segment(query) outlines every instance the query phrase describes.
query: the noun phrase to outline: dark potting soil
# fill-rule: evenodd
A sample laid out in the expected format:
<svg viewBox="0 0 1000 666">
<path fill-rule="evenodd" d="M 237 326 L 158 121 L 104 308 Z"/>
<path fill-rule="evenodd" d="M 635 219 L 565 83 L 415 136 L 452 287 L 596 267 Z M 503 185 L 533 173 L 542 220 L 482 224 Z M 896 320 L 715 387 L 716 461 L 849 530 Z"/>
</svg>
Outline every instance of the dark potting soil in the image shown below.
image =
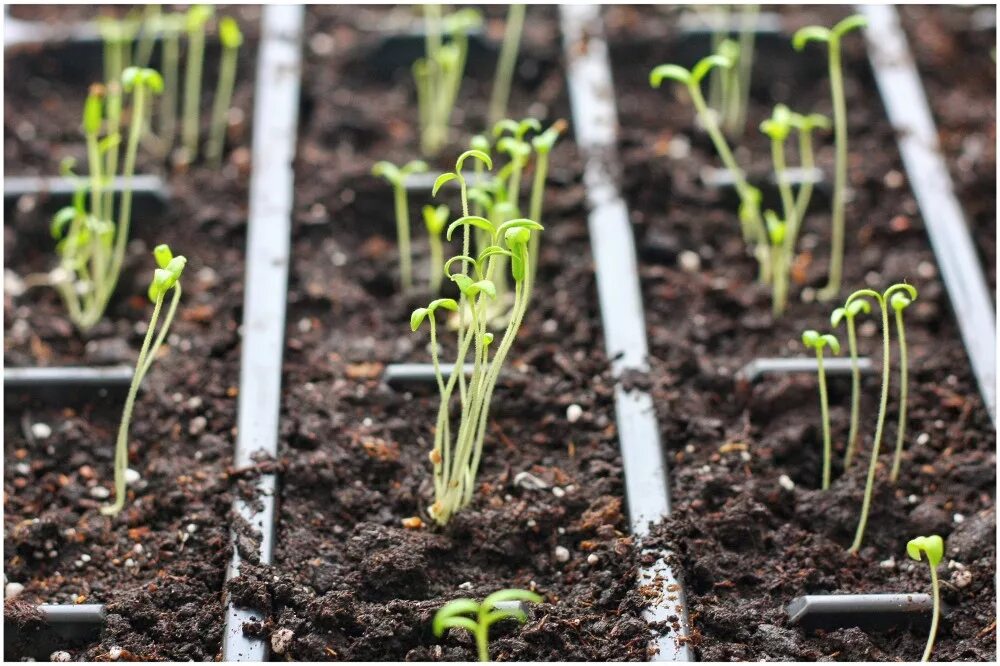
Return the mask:
<svg viewBox="0 0 1000 666">
<path fill-rule="evenodd" d="M 30 622 L 34 603 L 105 603 L 110 616 L 100 641 L 70 651 L 75 658 L 99 660 L 115 645 L 132 659 L 215 660 L 221 647 L 222 589 L 230 551 L 229 517 L 232 498 L 231 453 L 235 436 L 243 266 L 243 248 L 248 199 L 247 130 L 235 135 L 221 173 L 201 166 L 168 178 L 172 196 L 166 213 L 133 217 L 126 266 L 104 320 L 86 335 L 75 331 L 57 294 L 43 287 L 17 294 L 16 279 L 53 268 L 56 260 L 42 207 L 22 205 L 5 223 L 4 353 L 7 366 L 134 364 L 151 310 L 145 294 L 152 266 L 151 247 L 163 241 L 188 258 L 181 304 L 164 348 L 140 390 L 130 435 L 130 467 L 140 474 L 122 514 L 113 520 L 98 513 L 113 485 L 113 451 L 125 393 L 66 396 L 64 404 L 40 403 L 11 392 L 6 395 L 4 441 L 5 573 L 8 581 L 24 585 L 23 593 L 5 605 L 5 618 L 18 623 Z M 31 66 L 6 78 L 5 154 L 7 174 L 56 173 L 62 155 L 82 155 L 82 140 L 76 130 L 86 85 L 54 75 L 62 65 L 44 51 L 23 61 Z M 235 99 L 250 117 L 254 47 L 246 48 Z M 20 645 L 5 658 L 25 656 Z"/>
<path fill-rule="evenodd" d="M 281 492 L 275 565 L 253 569 L 230 585 L 238 602 L 267 611 L 266 621 L 244 628 L 281 648 L 276 657 L 308 660 L 471 659 L 475 652 L 469 638 L 453 631 L 440 640 L 431 633 L 432 614 L 448 600 L 459 597 L 479 598 L 504 587 L 535 589 L 546 601 L 532 608 L 525 626 L 502 622 L 492 633 L 491 652 L 494 659 L 645 659 L 649 632 L 641 616 L 643 601 L 636 585 L 636 555 L 624 515 L 622 479 L 612 402 L 612 385 L 602 347 L 577 160 L 569 140 L 554 152 L 537 294 L 507 363 L 509 374 L 496 392 L 476 499 L 446 527 L 404 528 L 404 518 L 423 518 L 431 498 L 429 453 L 437 398 L 432 386 L 407 392 L 389 390 L 379 379 L 385 363 L 428 359 L 426 332 L 409 332 L 409 311 L 432 298 L 426 291 L 407 299 L 396 292 L 396 250 L 388 185 L 367 175 L 376 159 L 407 160 L 418 156 L 413 93 L 406 71 L 393 80 L 377 80 L 365 67 L 365 55 L 378 36 L 356 28 L 387 10 L 326 7 L 309 10 L 310 48 L 304 79 L 305 115 L 298 155 L 295 245 L 292 264 L 281 434 Z M 530 8 L 519 78 L 510 105 L 515 118 L 530 112 L 547 124 L 568 113 L 554 11 Z M 461 102 L 471 127 L 481 126 L 492 77 L 467 77 Z M 426 284 L 426 247 L 420 217 L 413 215 L 417 284 Z M 572 403 L 582 407 L 582 417 L 570 424 L 566 410 Z M 440 158 L 445 165 L 457 155 L 459 143 Z M 427 198 L 411 197 L 413 213 Z M 539 487 L 523 481 L 525 471 Z"/>
<path fill-rule="evenodd" d="M 819 491 L 822 441 L 814 376 L 768 377 L 754 387 L 738 383 L 733 373 L 756 356 L 805 356 L 799 334 L 808 327 L 828 331 L 831 305 L 813 302 L 826 277 L 829 214 L 824 204 L 806 219 L 788 313 L 774 321 L 767 290 L 754 282 L 756 267 L 741 242 L 733 203 L 701 184 L 700 169 L 719 164 L 706 138 L 694 128 L 692 108 L 673 85 L 654 92 L 648 85 L 649 69 L 672 59 L 670 39 L 632 43 L 618 27 L 636 25 L 655 35 L 668 27 L 655 8 L 614 7 L 607 10 L 626 164 L 624 181 L 638 243 L 654 368 L 649 377 L 672 469 L 673 514 L 651 543 L 673 551 L 688 594 L 698 658 L 705 660 L 814 659 L 869 660 L 918 658 L 927 635 L 917 628 L 869 634 L 855 627 L 811 636 L 787 624 L 784 607 L 793 597 L 807 593 L 919 592 L 930 588 L 926 565 L 906 558 L 905 543 L 916 535 L 938 533 L 947 539 L 947 556 L 940 569 L 944 599 L 950 607 L 938 636 L 935 659 L 989 661 L 995 659 L 995 432 L 973 379 L 912 193 L 908 190 L 891 128 L 887 125 L 859 36 L 845 39 L 851 158 L 844 295 L 863 286 L 880 289 L 904 279 L 919 288 L 919 298 L 906 313 L 910 360 L 909 418 L 902 474 L 896 487 L 888 485 L 888 470 L 896 436 L 898 378 L 896 365 L 876 490 L 864 545 L 858 557 L 847 555 L 857 522 L 877 408 L 878 378 L 865 380 L 860 461 L 844 473 L 842 459 L 848 424 L 850 389 L 847 380 L 830 381 L 834 448 L 834 483 L 828 492 Z M 758 57 L 748 128 L 756 127 L 778 100 L 802 111 L 830 111 L 826 78 L 788 45 L 786 53 Z M 738 142 L 737 158 L 757 175 L 769 171 L 768 141 L 754 129 Z M 788 30 L 809 23 L 830 24 L 848 12 L 840 8 L 811 8 L 787 13 Z M 880 328 L 873 319 L 859 324 L 861 351 L 880 364 Z M 825 138 L 817 159 L 827 175 L 832 173 L 832 142 Z"/>
</svg>

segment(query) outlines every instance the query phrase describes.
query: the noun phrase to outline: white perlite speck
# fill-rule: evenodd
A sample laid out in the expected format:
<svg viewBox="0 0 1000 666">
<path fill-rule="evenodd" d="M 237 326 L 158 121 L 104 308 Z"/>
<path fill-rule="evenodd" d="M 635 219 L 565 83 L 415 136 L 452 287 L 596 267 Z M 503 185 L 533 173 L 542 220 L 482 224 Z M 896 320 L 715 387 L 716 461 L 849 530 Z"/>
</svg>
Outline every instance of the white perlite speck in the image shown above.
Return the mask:
<svg viewBox="0 0 1000 666">
<path fill-rule="evenodd" d="M 66 651 L 55 651 L 50 656 L 50 661 L 55 662 L 68 662 L 72 659 L 70 654 Z"/>
<path fill-rule="evenodd" d="M 47 424 L 39 422 L 31 425 L 31 435 L 37 439 L 46 439 L 52 435 L 52 428 Z"/>
<path fill-rule="evenodd" d="M 118 646 L 112 646 L 108 651 L 108 656 L 112 661 L 116 661 L 121 658 L 122 652 L 122 648 Z"/>
<path fill-rule="evenodd" d="M 24 589 L 24 585 L 16 582 L 8 582 L 5 586 L 5 594 L 4 592 L 5 599 L 11 599 L 15 598 L 22 593 Z"/>
<path fill-rule="evenodd" d="M 953 517 L 953 521 L 957 524 L 961 524 L 965 519 L 964 515 L 963 515 L 959 513 L 955 513 Z"/>
<path fill-rule="evenodd" d="M 570 558 L 570 553 L 568 549 L 562 546 L 556 546 L 554 553 L 555 559 L 559 562 L 563 563 L 567 562 Z"/>
<path fill-rule="evenodd" d="M 778 482 L 781 487 L 786 490 L 790 491 L 795 488 L 795 483 L 788 476 L 783 474 L 779 478 Z"/>
<path fill-rule="evenodd" d="M 95 486 L 89 489 L 89 493 L 93 498 L 98 499 L 107 499 L 110 495 L 110 490 L 102 486 Z"/>
<path fill-rule="evenodd" d="M 557 498 L 561 498 L 567 493 L 563 488 L 556 486 L 558 487 L 553 487 L 552 491 L 553 495 Z"/>
<path fill-rule="evenodd" d="M 960 589 L 968 586 L 972 583 L 973 577 L 972 572 L 967 569 L 961 569 L 954 572 L 951 578 L 954 585 Z"/>
<path fill-rule="evenodd" d="M 275 654 L 284 654 L 291 645 L 294 638 L 294 633 L 291 629 L 283 628 L 274 632 L 271 636 L 271 645 L 272 649 Z"/>
<path fill-rule="evenodd" d="M 138 482 L 142 478 L 138 471 L 128 468 L 125 473 L 126 482 L 128 485 L 132 485 Z"/>
<path fill-rule="evenodd" d="M 890 557 L 889 559 L 881 561 L 879 564 L 880 567 L 884 569 L 891 570 L 896 568 L 896 562 L 894 557 Z"/>
<path fill-rule="evenodd" d="M 600 559 L 598 555 L 592 552 L 587 558 L 587 563 L 591 565 L 595 565 L 599 563 Z"/>
<path fill-rule="evenodd" d="M 701 267 L 701 258 L 697 253 L 690 250 L 686 250 L 681 252 L 678 258 L 678 263 L 683 271 L 691 273 L 698 272 Z"/>
<path fill-rule="evenodd" d="M 582 417 L 583 413 L 583 409 L 579 405 L 575 403 L 568 406 L 566 413 L 567 420 L 571 423 L 575 423 Z"/>
</svg>

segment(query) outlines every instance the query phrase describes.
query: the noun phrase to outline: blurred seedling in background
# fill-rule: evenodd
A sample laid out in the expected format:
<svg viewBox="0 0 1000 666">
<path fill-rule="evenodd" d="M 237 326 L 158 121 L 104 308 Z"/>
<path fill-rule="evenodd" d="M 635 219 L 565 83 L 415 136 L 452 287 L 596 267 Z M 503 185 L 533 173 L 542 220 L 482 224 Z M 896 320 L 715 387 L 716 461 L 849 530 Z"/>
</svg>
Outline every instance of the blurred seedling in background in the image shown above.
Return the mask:
<svg viewBox="0 0 1000 666">
<path fill-rule="evenodd" d="M 857 449 L 859 430 L 861 380 L 855 320 L 858 314 L 871 314 L 871 306 L 869 302 L 862 299 L 854 300 L 849 306 L 835 309 L 831 315 L 830 323 L 833 328 L 837 328 L 841 321 L 845 322 L 851 364 L 852 386 L 850 428 L 844 462 L 845 470 L 850 467 Z"/>
<path fill-rule="evenodd" d="M 411 174 L 427 172 L 427 163 L 420 160 L 414 160 L 400 168 L 387 161 L 377 162 L 372 169 L 372 174 L 383 178 L 390 183 L 393 189 L 397 236 L 400 259 L 400 276 L 403 293 L 408 293 L 412 291 L 412 259 L 410 243 L 411 233 L 409 215 L 409 206 L 406 185 L 406 180 Z"/>
</svg>

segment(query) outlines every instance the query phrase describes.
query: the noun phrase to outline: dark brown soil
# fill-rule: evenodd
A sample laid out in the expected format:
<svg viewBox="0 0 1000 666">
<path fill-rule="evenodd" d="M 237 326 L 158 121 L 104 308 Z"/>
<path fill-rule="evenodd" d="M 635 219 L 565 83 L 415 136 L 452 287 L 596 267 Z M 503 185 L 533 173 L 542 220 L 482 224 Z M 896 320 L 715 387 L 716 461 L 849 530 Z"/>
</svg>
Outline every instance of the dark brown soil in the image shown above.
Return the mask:
<svg viewBox="0 0 1000 666">
<path fill-rule="evenodd" d="M 828 213 L 823 205 L 806 221 L 795 297 L 783 319 L 772 321 L 767 291 L 754 283 L 755 265 L 744 253 L 733 206 L 702 185 L 698 171 L 717 162 L 705 137 L 694 129 L 690 106 L 671 89 L 652 91 L 646 80 L 651 67 L 671 60 L 670 40 L 627 42 L 619 30 L 612 47 L 626 165 L 625 185 L 638 239 L 654 369 L 651 374 L 664 438 L 673 465 L 672 484 L 675 513 L 662 528 L 658 543 L 675 551 L 688 594 L 698 658 L 715 661 L 772 659 L 911 660 L 919 657 L 926 635 L 905 629 L 869 634 L 855 628 L 813 636 L 787 625 L 784 606 L 800 593 L 924 591 L 930 586 L 926 566 L 906 559 L 905 541 L 919 534 L 938 533 L 948 539 L 948 555 L 941 568 L 945 599 L 952 607 L 940 630 L 935 657 L 942 660 L 991 660 L 995 658 L 995 433 L 977 391 L 913 197 L 906 186 L 892 133 L 881 110 L 859 37 L 845 41 L 854 198 L 848 208 L 848 239 L 845 290 L 910 281 L 921 297 L 907 313 L 911 374 L 907 450 L 898 487 L 888 486 L 887 467 L 895 441 L 895 398 L 891 400 L 880 474 L 865 544 L 858 558 L 846 554 L 857 520 L 877 406 L 878 380 L 868 380 L 862 417 L 864 457 L 845 474 L 840 463 L 848 424 L 849 385 L 833 381 L 831 398 L 836 454 L 834 486 L 819 492 L 821 438 L 815 381 L 810 377 L 769 378 L 752 387 L 738 384 L 732 374 L 756 356 L 803 356 L 799 335 L 806 327 L 827 330 L 830 306 L 813 302 L 814 289 L 825 283 Z M 785 54 L 757 62 L 760 73 L 790 70 L 789 76 L 759 76 L 748 126 L 754 129 L 775 101 L 786 101 L 796 110 L 829 112 L 827 82 L 821 71 L 815 77 L 788 44 Z M 653 35 L 667 29 L 653 8 L 609 8 L 610 25 L 639 25 Z M 767 140 L 754 130 L 739 142 L 738 158 L 760 174 L 768 170 Z M 812 22 L 828 25 L 847 12 L 837 8 L 814 8 L 788 16 L 789 29 Z M 879 327 L 864 324 L 861 335 L 862 352 L 879 357 Z M 701 270 L 683 271 L 676 257 L 685 249 L 699 253 Z M 690 155 L 672 160 L 666 148 L 680 137 L 691 142 Z M 832 148 L 828 140 L 818 154 L 822 167 L 831 174 Z M 790 492 L 777 483 L 784 474 L 796 485 Z"/>
<path fill-rule="evenodd" d="M 621 466 L 615 435 L 611 382 L 603 355 L 577 161 L 568 141 L 554 156 L 537 296 L 509 360 L 510 375 L 495 395 L 478 497 L 445 528 L 405 529 L 401 520 L 425 514 L 431 496 L 428 454 L 437 399 L 430 387 L 409 392 L 390 391 L 379 379 L 386 362 L 428 359 L 426 333 L 409 333 L 409 311 L 431 297 L 401 298 L 394 287 L 396 250 L 386 186 L 366 175 L 376 159 L 404 160 L 417 157 L 411 84 L 403 73 L 395 80 L 378 80 L 366 71 L 363 58 L 376 37 L 349 29 L 384 10 L 352 9 L 312 8 L 308 20 L 324 34 L 333 33 L 337 47 L 331 57 L 310 53 L 304 76 L 306 115 L 299 152 L 296 241 L 290 291 L 281 456 L 283 471 L 276 563 L 235 581 L 233 590 L 246 604 L 269 611 L 265 623 L 246 630 L 273 637 L 278 630 L 292 630 L 294 639 L 283 657 L 307 660 L 470 659 L 475 655 L 469 639 L 454 632 L 439 640 L 430 632 L 433 613 L 450 598 L 481 597 L 508 586 L 535 589 L 545 597 L 524 626 L 498 625 L 490 642 L 493 658 L 508 660 L 646 659 L 647 627 L 640 617 L 642 602 L 635 585 L 635 553 L 623 514 Z M 510 105 L 517 118 L 530 109 L 547 124 L 568 113 L 559 61 L 560 45 L 553 11 L 532 7 L 521 70 L 540 74 L 521 78 Z M 471 127 L 480 127 L 491 77 L 467 80 L 463 94 Z M 546 483 L 544 489 L 527 489 L 513 483 L 520 472 L 529 472 Z M 424 284 L 425 245 L 419 241 L 414 256 Z M 584 416 L 569 424 L 565 411 L 575 402 Z M 556 561 L 556 547 L 568 548 L 569 561 Z M 446 163 L 458 153 L 452 149 L 441 159 Z"/>
<path fill-rule="evenodd" d="M 25 586 L 15 602 L 5 605 L 5 618 L 19 623 L 32 603 L 105 603 L 110 616 L 100 641 L 70 649 L 75 659 L 102 659 L 114 645 L 136 660 L 215 660 L 221 648 L 222 587 L 229 553 L 228 515 L 232 501 L 230 471 L 236 407 L 247 191 L 246 145 L 249 135 L 246 127 L 230 146 L 227 163 L 220 173 L 200 166 L 169 178 L 172 195 L 167 213 L 134 217 L 126 267 L 104 320 L 85 336 L 74 330 L 56 293 L 41 288 L 14 295 L 10 272 L 21 277 L 52 268 L 56 261 L 41 205 L 22 205 L 5 222 L 5 244 L 4 355 L 8 366 L 103 365 L 134 362 L 150 311 L 145 292 L 152 265 L 150 249 L 161 241 L 188 257 L 183 299 L 166 345 L 140 391 L 130 437 L 130 466 L 141 475 L 121 516 L 113 520 L 99 515 L 103 492 L 112 488 L 114 443 L 124 395 L 68 395 L 64 404 L 43 403 L 8 391 L 5 404 L 4 532 L 6 580 Z M 27 67 L 9 71 L 5 84 L 5 156 L 7 174 L 56 173 L 62 156 L 83 154 L 77 127 L 86 86 L 79 79 L 60 78 L 63 62 L 42 53 L 20 57 Z M 236 102 L 249 114 L 252 104 L 253 44 L 244 53 Z M 20 646 L 4 655 L 12 660 L 24 655 Z"/>
</svg>

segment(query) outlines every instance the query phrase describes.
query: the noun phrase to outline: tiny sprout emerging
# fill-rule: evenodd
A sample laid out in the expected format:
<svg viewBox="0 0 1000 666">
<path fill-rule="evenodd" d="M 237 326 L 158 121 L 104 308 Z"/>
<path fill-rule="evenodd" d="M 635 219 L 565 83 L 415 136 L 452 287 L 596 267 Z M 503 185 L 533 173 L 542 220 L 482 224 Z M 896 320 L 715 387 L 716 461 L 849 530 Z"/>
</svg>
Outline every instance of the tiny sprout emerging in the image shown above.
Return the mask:
<svg viewBox="0 0 1000 666">
<path fill-rule="evenodd" d="M 929 661 L 934 647 L 940 616 L 940 592 L 937 574 L 937 567 L 943 558 L 944 552 L 944 540 L 938 535 L 916 537 L 907 543 L 907 553 L 910 558 L 918 562 L 926 555 L 930 570 L 933 599 L 933 615 L 927 643 L 922 658 L 923 663 Z"/>
<path fill-rule="evenodd" d="M 871 304 L 865 300 L 855 300 L 849 306 L 836 308 L 831 315 L 831 326 L 836 329 L 842 321 L 846 322 L 852 377 L 852 392 L 850 426 L 847 448 L 844 462 L 845 470 L 849 467 L 856 452 L 859 430 L 861 375 L 858 360 L 858 351 L 855 320 L 859 314 L 871 314 Z"/>
<path fill-rule="evenodd" d="M 414 173 L 427 172 L 427 164 L 420 160 L 414 160 L 400 168 L 386 161 L 379 161 L 372 167 L 372 174 L 388 181 L 393 187 L 397 234 L 397 240 L 399 248 L 401 282 L 404 293 L 408 293 L 412 288 L 412 274 L 411 261 L 409 207 L 405 182 L 408 176 Z"/>
<path fill-rule="evenodd" d="M 432 293 L 437 293 L 440 289 L 441 281 L 443 274 L 443 249 L 441 239 L 441 235 L 448 221 L 449 211 L 447 205 L 440 205 L 436 207 L 429 205 L 425 205 L 422 210 L 423 219 L 428 233 L 430 252 L 430 285 Z"/>
<path fill-rule="evenodd" d="M 896 447 L 889 480 L 894 483 L 898 480 L 907 422 L 908 384 L 908 356 L 903 317 L 903 311 L 912 303 L 912 299 L 906 294 L 898 291 L 889 297 L 889 303 L 895 314 L 895 319 L 900 355 L 900 389 Z"/>
<path fill-rule="evenodd" d="M 792 39 L 795 50 L 802 51 L 808 42 L 813 41 L 827 44 L 830 82 L 833 108 L 836 157 L 832 217 L 832 235 L 829 283 L 818 294 L 823 301 L 835 298 L 840 291 L 844 248 L 844 223 L 846 196 L 848 147 L 846 106 L 841 59 L 841 38 L 850 31 L 867 25 L 867 19 L 861 15 L 852 15 L 839 22 L 831 29 L 819 26 L 807 26 L 796 32 Z"/>
<path fill-rule="evenodd" d="M 544 600 L 540 595 L 522 589 L 509 589 L 496 592 L 488 596 L 480 603 L 470 599 L 459 599 L 451 601 L 437 611 L 433 620 L 433 629 L 435 636 L 441 637 L 446 629 L 453 628 L 465 629 L 475 637 L 479 662 L 489 662 L 490 658 L 488 649 L 489 631 L 491 625 L 505 619 L 513 619 L 522 624 L 527 620 L 526 614 L 519 607 L 509 608 L 498 608 L 499 604 L 505 602 L 521 602 L 540 603 Z"/>
<path fill-rule="evenodd" d="M 830 484 L 832 447 L 831 442 L 827 387 L 823 362 L 823 349 L 828 346 L 834 354 L 840 354 L 840 344 L 835 336 L 828 334 L 820 334 L 814 330 L 805 330 L 802 335 L 802 342 L 808 348 L 814 349 L 816 353 L 821 407 L 821 414 L 824 443 L 824 450 L 822 480 L 822 490 L 828 489 Z"/>
<path fill-rule="evenodd" d="M 117 436 L 114 465 L 115 487 L 115 499 L 113 503 L 100 509 L 103 515 L 115 516 L 123 509 L 126 498 L 126 477 L 128 466 L 128 438 L 131 419 L 138 388 L 155 359 L 160 348 L 166 337 L 175 314 L 182 293 L 179 279 L 186 265 L 186 257 L 174 256 L 168 245 L 162 244 L 155 248 L 153 254 L 157 266 L 148 290 L 149 299 L 155 304 L 137 360 L 135 370 L 126 400 Z M 157 333 L 157 322 L 166 296 L 172 289 L 173 295 L 168 311 Z"/>
</svg>

